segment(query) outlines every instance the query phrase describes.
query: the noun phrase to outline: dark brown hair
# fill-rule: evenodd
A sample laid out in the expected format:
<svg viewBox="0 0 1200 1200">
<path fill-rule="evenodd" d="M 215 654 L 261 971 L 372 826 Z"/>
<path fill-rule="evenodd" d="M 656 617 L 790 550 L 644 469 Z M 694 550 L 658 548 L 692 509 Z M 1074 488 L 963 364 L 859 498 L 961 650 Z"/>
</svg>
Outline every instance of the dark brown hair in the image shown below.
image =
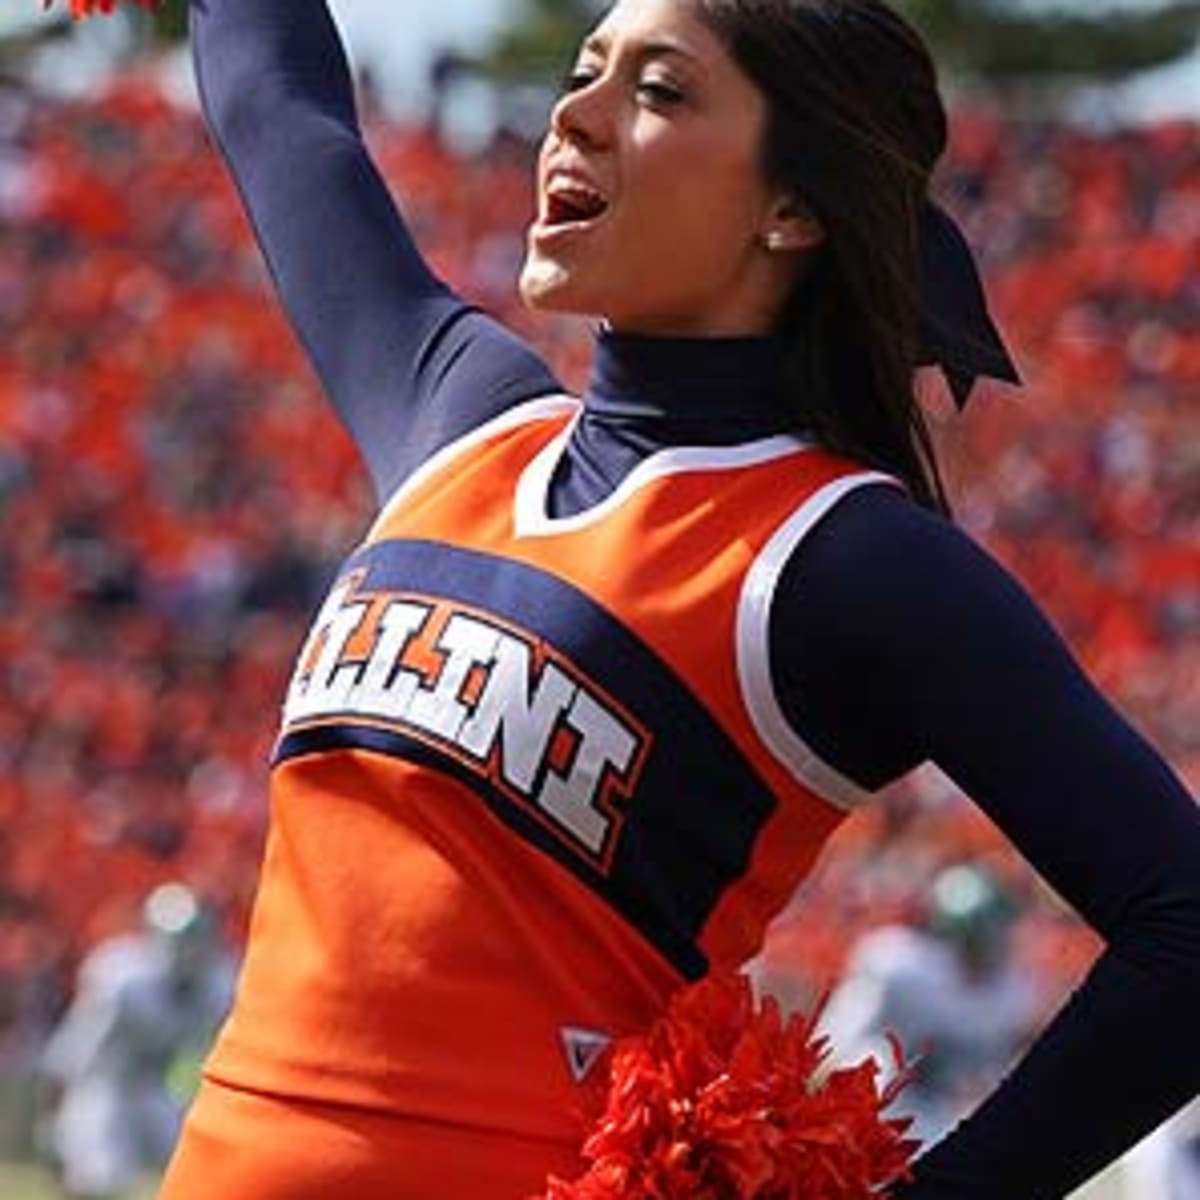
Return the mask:
<svg viewBox="0 0 1200 1200">
<path fill-rule="evenodd" d="M 769 113 L 762 158 L 766 179 L 789 188 L 820 219 L 826 234 L 781 316 L 776 332 L 787 342 L 786 391 L 797 420 L 831 448 L 897 475 L 918 502 L 945 512 L 947 503 L 930 436 L 913 387 L 918 353 L 918 225 L 932 170 L 947 144 L 947 120 L 932 59 L 920 35 L 883 0 L 696 0 L 700 15 L 766 97 Z"/>
</svg>

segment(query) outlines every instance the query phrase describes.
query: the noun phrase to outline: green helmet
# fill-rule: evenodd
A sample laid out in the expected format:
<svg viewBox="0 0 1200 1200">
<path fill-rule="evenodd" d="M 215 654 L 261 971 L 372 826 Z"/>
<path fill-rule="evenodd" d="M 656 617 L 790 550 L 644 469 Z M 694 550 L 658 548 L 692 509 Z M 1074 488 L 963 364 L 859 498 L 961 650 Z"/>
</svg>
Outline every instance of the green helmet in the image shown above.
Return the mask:
<svg viewBox="0 0 1200 1200">
<path fill-rule="evenodd" d="M 932 931 L 955 945 L 975 961 L 993 961 L 1003 949 L 1007 932 L 1017 914 L 1015 901 L 991 870 L 979 864 L 961 863 L 944 869 L 934 878 L 929 899 L 928 924 Z"/>
<path fill-rule="evenodd" d="M 173 971 L 186 973 L 202 965 L 216 947 L 218 934 L 213 914 L 200 900 L 192 889 L 180 882 L 168 882 L 155 887 L 142 904 L 142 919 L 145 928 L 160 941 L 171 961 Z"/>
<path fill-rule="evenodd" d="M 168 882 L 155 887 L 144 900 L 142 907 L 142 918 L 147 929 L 155 933 L 170 937 L 186 937 L 200 931 L 207 921 L 207 916 L 193 890 L 180 882 Z"/>
</svg>

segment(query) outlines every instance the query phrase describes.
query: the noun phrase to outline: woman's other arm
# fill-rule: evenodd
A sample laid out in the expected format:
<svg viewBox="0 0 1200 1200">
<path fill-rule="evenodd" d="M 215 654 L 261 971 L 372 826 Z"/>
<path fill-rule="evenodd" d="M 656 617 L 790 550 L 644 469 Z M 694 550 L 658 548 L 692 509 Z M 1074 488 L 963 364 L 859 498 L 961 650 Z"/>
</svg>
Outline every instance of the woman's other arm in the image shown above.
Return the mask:
<svg viewBox="0 0 1200 1200">
<path fill-rule="evenodd" d="M 785 706 L 800 735 L 846 774 L 872 788 L 926 759 L 934 761 L 986 811 L 1044 878 L 1106 938 L 1107 948 L 1081 987 L 991 1099 L 920 1162 L 916 1182 L 896 1190 L 896 1200 L 1043 1200 L 1064 1196 L 1156 1126 L 1200 1089 L 1200 810 L 1159 756 L 1091 685 L 1059 637 L 1017 584 L 958 529 L 909 503 L 895 488 L 868 488 L 844 500 L 799 548 L 783 579 L 772 628 L 773 663 Z"/>
<path fill-rule="evenodd" d="M 205 115 L 238 187 L 281 300 L 332 401 L 365 458 L 381 498 L 432 451 L 512 404 L 559 388 L 541 360 L 502 327 L 464 302 L 429 272 L 364 145 L 358 123 L 351 76 L 341 42 L 324 0 L 191 0 L 193 56 Z"/>
</svg>

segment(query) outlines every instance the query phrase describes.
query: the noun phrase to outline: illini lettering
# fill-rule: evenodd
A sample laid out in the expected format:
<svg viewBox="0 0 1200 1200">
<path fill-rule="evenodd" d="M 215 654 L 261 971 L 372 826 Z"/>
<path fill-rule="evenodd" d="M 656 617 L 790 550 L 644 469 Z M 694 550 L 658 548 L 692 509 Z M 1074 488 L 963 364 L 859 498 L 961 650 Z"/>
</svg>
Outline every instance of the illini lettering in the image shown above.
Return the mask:
<svg viewBox="0 0 1200 1200">
<path fill-rule="evenodd" d="M 633 792 L 650 744 L 649 734 L 624 710 L 561 655 L 526 632 L 467 607 L 409 593 L 362 590 L 363 571 L 339 581 L 324 604 L 303 651 L 284 706 L 284 732 L 349 721 L 390 728 L 436 746 L 475 771 L 530 812 L 593 865 L 606 869 L 622 819 L 614 801 Z"/>
</svg>

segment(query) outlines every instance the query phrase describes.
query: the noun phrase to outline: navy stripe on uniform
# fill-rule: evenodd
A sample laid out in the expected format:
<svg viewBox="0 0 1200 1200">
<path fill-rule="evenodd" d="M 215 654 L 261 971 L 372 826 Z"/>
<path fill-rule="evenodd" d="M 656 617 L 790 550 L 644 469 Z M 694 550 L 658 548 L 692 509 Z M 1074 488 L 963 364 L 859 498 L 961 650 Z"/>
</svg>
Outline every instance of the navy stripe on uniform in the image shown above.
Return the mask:
<svg viewBox="0 0 1200 1200">
<path fill-rule="evenodd" d="M 618 800 L 620 830 L 603 868 L 572 851 L 530 808 L 517 803 L 487 774 L 463 761 L 461 748 L 398 722 L 390 729 L 356 711 L 322 712 L 319 723 L 291 722 L 276 748 L 275 762 L 337 749 L 366 749 L 435 767 L 468 785 L 509 828 L 565 867 L 637 927 L 680 972 L 692 978 L 703 975 L 708 965 L 695 940 L 726 889 L 746 872 L 757 835 L 774 810 L 777 802 L 735 743 L 666 663 L 604 608 L 573 586 L 538 568 L 438 543 L 419 541 L 385 541 L 358 552 L 347 565 L 361 597 L 382 594 L 438 600 L 518 629 L 535 630 L 554 653 L 619 703 L 622 710 L 651 735 L 631 794 Z"/>
</svg>

